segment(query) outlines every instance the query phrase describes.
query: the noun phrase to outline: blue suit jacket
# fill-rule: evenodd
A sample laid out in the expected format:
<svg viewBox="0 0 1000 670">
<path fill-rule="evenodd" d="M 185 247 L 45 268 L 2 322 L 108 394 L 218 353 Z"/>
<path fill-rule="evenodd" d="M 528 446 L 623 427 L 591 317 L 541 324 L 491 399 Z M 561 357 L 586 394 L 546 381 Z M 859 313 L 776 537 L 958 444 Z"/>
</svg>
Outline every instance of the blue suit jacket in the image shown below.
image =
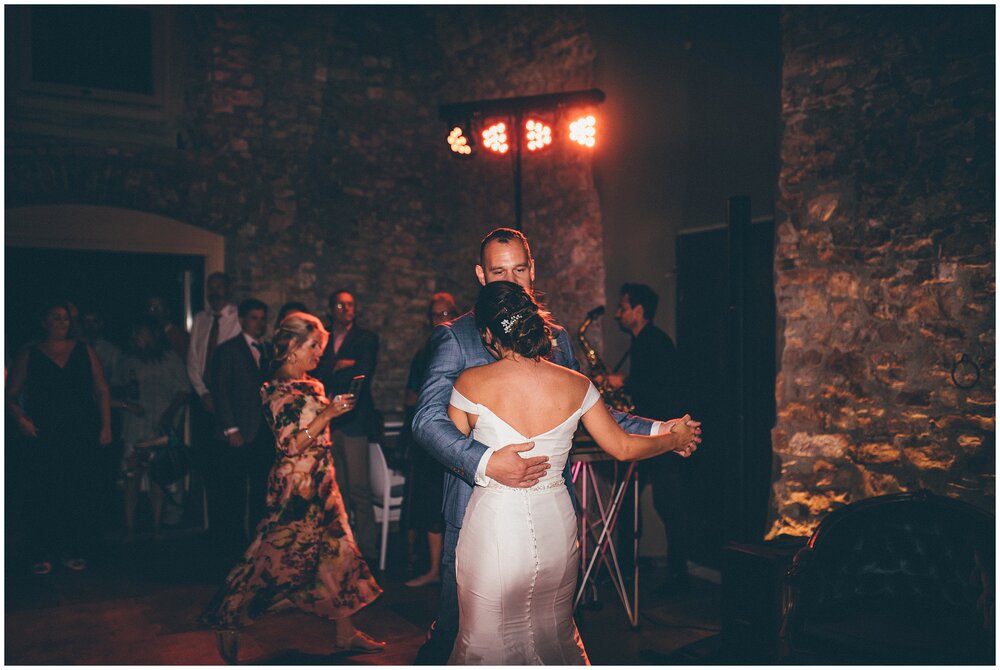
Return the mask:
<svg viewBox="0 0 1000 670">
<path fill-rule="evenodd" d="M 482 343 L 472 311 L 450 322 L 436 327 L 430 339 L 432 353 L 425 380 L 420 392 L 412 426 L 415 440 L 445 466 L 443 511 L 446 522 L 461 528 L 467 505 L 475 485 L 475 472 L 487 446 L 461 433 L 448 416 L 447 412 L 454 383 L 460 373 L 466 369 L 491 363 L 495 360 Z M 565 330 L 557 326 L 555 330 L 557 344 L 548 358 L 553 362 L 578 371 L 579 365 L 573 354 L 570 340 Z M 649 434 L 653 421 L 613 411 L 616 420 L 627 432 L 635 434 Z M 568 460 L 564 474 L 568 487 L 572 488 L 570 473 L 571 464 Z"/>
</svg>

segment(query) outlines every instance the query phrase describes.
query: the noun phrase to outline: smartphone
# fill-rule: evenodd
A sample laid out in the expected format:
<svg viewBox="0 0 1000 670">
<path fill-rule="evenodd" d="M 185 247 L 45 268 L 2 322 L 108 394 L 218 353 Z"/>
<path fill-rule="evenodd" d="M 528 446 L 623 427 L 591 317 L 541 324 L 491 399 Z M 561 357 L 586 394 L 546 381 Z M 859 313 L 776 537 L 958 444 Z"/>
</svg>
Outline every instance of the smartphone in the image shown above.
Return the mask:
<svg viewBox="0 0 1000 670">
<path fill-rule="evenodd" d="M 353 377 L 348 390 L 347 393 L 351 395 L 355 398 L 358 398 L 363 385 L 365 380 L 365 375 L 360 375 Z"/>
</svg>

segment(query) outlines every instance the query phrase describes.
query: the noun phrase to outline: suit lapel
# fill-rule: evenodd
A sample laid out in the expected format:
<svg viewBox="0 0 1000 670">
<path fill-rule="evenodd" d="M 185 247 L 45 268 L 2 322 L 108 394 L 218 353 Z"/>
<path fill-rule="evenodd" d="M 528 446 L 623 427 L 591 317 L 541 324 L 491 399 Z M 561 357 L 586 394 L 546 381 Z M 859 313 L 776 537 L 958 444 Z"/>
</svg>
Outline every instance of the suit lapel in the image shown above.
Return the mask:
<svg viewBox="0 0 1000 670">
<path fill-rule="evenodd" d="M 262 376 L 265 375 L 273 356 L 270 344 L 265 342 L 261 342 L 262 349 L 260 353 L 261 356 L 260 361 L 260 371 Z"/>
<path fill-rule="evenodd" d="M 241 348 L 249 370 L 253 371 L 256 377 L 261 378 L 266 374 L 267 367 L 269 359 L 267 345 L 263 346 L 263 351 L 260 352 L 260 364 L 258 365 L 251 350 L 251 346 L 242 333 L 238 336 L 242 344 Z"/>
<path fill-rule="evenodd" d="M 239 338 L 241 351 L 244 358 L 248 362 L 251 369 L 255 369 L 257 366 L 254 360 L 253 354 L 247 341 L 242 332 L 237 337 Z"/>
</svg>

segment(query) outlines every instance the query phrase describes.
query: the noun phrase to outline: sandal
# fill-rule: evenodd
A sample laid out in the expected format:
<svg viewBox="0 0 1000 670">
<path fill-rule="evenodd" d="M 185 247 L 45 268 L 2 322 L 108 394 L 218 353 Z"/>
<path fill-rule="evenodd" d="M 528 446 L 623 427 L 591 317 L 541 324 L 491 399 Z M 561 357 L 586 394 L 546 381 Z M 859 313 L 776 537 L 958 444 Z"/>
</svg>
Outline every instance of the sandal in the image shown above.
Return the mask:
<svg viewBox="0 0 1000 670">
<path fill-rule="evenodd" d="M 228 665 L 236 665 L 238 662 L 238 655 L 241 633 L 237 630 L 218 630 L 216 634 L 217 649 L 224 662 Z"/>
<path fill-rule="evenodd" d="M 344 641 L 336 640 L 335 645 L 335 652 L 377 653 L 385 652 L 386 642 L 376 640 L 361 631 L 355 631 L 351 637 Z"/>
</svg>

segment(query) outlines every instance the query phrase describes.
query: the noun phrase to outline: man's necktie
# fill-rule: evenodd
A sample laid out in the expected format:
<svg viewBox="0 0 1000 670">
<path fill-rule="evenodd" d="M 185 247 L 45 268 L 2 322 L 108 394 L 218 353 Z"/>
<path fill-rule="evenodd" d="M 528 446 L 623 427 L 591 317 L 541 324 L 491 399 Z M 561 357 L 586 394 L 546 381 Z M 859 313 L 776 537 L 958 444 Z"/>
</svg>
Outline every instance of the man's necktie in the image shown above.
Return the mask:
<svg viewBox="0 0 1000 670">
<path fill-rule="evenodd" d="M 265 350 L 263 346 L 260 342 L 253 342 L 252 347 L 257 351 L 256 360 L 258 369 L 263 369 L 266 362 L 265 359 Z"/>
<path fill-rule="evenodd" d="M 203 379 L 208 380 L 211 360 L 214 351 L 218 343 L 220 314 L 213 314 L 213 320 L 211 328 L 209 332 L 204 365 Z"/>
</svg>

